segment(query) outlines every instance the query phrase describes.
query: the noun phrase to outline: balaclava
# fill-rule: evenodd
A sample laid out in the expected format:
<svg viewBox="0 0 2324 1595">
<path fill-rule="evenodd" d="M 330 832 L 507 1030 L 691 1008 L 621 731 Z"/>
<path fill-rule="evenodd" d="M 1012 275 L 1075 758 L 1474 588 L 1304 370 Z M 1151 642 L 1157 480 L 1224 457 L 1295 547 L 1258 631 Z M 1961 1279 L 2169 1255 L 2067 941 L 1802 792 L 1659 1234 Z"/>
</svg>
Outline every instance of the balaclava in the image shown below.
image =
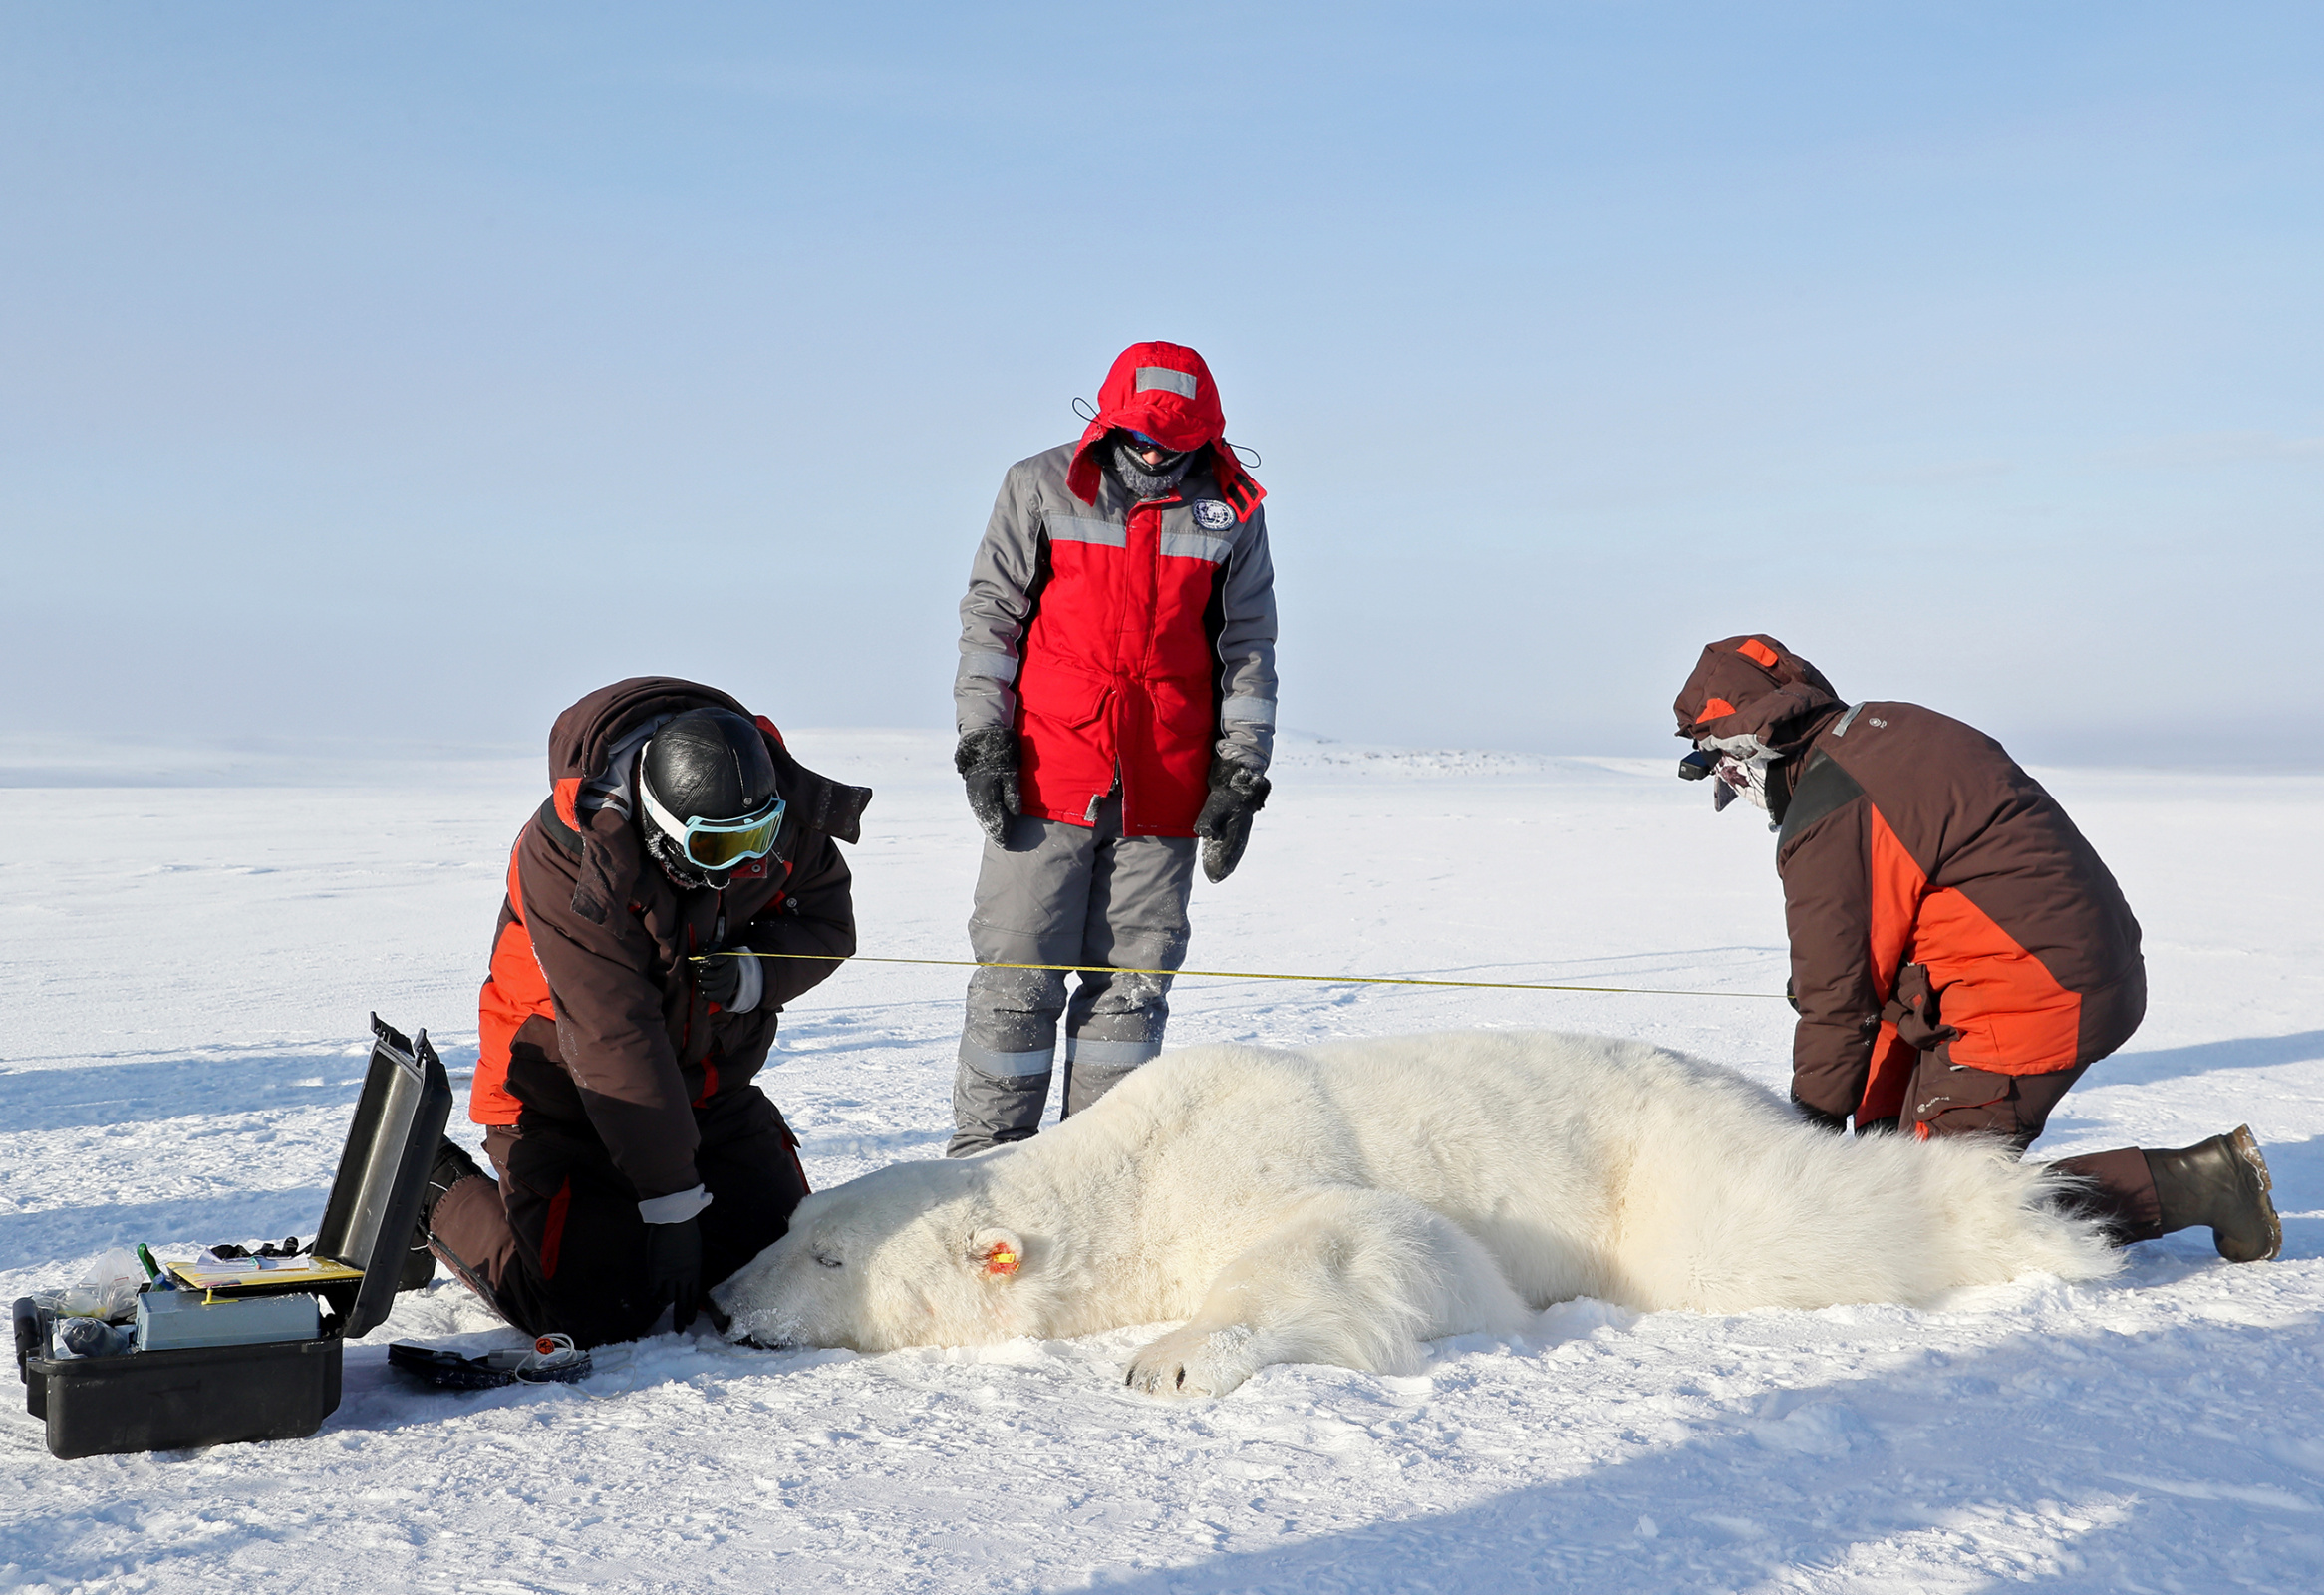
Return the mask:
<svg viewBox="0 0 2324 1595">
<path fill-rule="evenodd" d="M 1173 493 L 1190 469 L 1194 456 L 1193 451 L 1183 451 L 1167 456 L 1160 468 L 1149 468 L 1141 457 L 1141 446 L 1124 433 L 1114 443 L 1113 460 L 1117 475 L 1134 496 L 1140 499 L 1165 497 Z"/>
</svg>

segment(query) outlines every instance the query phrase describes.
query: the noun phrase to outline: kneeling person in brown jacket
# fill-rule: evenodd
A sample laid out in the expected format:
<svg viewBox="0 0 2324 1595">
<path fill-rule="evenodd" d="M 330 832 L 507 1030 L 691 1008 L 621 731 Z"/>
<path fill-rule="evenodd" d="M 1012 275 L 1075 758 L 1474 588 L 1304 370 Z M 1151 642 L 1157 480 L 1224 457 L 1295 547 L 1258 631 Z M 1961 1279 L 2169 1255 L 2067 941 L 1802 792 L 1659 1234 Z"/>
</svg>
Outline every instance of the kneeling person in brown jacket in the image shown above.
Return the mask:
<svg viewBox="0 0 2324 1595">
<path fill-rule="evenodd" d="M 1909 703 L 1844 703 L 1815 666 L 1760 634 L 1708 644 L 1674 704 L 1679 736 L 1696 744 L 1680 774 L 1718 779 L 1718 808 L 1739 795 L 1768 813 L 1786 900 L 1796 1025 L 1793 1098 L 1806 1117 L 1834 1131 L 1899 1131 L 1923 1138 L 1985 1133 L 2025 1151 L 2069 1087 L 2136 1032 L 2147 1002 L 2140 928 L 2110 871 L 2055 799 L 1993 741 L 1966 725 Z M 2277 1256 L 2282 1239 L 2264 1162 L 2248 1127 L 2178 1150 L 2128 1148 L 2064 1159 L 2055 1166 L 2088 1180 L 2088 1202 L 2123 1243 L 2196 1226 L 2209 1227 L 2220 1255 L 2242 1262 Z"/>
<path fill-rule="evenodd" d="M 772 725 L 721 691 L 670 678 L 635 678 L 593 693 L 559 717 L 550 736 L 551 796 L 518 833 L 480 1005 L 481 1048 L 470 1099 L 497 1184 L 447 1139 L 439 1149 L 420 1227 L 433 1252 L 518 1328 L 596 1345 L 645 1334 L 667 1305 L 683 1330 L 707 1291 L 781 1236 L 807 1185 L 788 1126 L 752 1080 L 768 1055 L 781 1005 L 825 979 L 855 947 L 849 871 L 834 840 L 854 841 L 868 791 L 837 785 L 798 766 Z M 810 959 L 704 956 L 734 952 L 827 955 Z"/>
</svg>

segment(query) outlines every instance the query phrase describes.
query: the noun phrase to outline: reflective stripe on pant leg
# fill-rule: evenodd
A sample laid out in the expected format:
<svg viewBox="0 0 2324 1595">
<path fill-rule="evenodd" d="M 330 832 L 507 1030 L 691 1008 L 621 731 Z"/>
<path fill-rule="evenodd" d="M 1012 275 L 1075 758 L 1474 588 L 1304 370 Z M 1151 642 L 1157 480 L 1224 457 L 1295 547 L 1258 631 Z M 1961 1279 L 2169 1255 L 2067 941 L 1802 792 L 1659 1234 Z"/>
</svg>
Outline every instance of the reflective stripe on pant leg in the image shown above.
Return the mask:
<svg viewBox="0 0 2324 1595">
<path fill-rule="evenodd" d="M 962 1157 L 1034 1135 L 1048 1097 L 1052 1072 L 1045 1066 L 1036 1073 L 992 1075 L 966 1059 L 957 1066 L 953 1098 L 956 1132 L 945 1149 L 948 1157 Z"/>
</svg>

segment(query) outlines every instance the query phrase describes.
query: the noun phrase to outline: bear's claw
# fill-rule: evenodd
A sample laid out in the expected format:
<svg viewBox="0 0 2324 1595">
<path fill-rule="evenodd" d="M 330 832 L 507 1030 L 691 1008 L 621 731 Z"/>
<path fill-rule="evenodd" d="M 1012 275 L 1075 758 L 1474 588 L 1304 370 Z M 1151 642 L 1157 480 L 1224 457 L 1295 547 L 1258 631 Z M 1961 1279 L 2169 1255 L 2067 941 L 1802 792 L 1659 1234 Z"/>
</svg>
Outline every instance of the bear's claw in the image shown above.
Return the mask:
<svg viewBox="0 0 2324 1595">
<path fill-rule="evenodd" d="M 1251 1350 L 1256 1336 L 1250 1326 L 1238 1324 L 1217 1328 L 1184 1327 L 1154 1341 L 1134 1356 L 1125 1375 L 1125 1386 L 1151 1395 L 1186 1397 L 1224 1396 L 1245 1382 L 1259 1365 Z"/>
</svg>

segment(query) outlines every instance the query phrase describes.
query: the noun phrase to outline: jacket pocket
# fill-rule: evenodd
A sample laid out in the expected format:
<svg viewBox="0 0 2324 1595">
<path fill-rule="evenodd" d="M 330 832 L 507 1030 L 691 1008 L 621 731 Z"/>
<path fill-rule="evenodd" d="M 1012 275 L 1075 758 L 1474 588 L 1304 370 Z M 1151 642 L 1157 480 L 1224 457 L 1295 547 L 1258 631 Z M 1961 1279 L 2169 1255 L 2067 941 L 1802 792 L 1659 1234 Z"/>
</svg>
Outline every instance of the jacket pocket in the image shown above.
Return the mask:
<svg viewBox="0 0 2324 1595">
<path fill-rule="evenodd" d="M 1027 669 L 1018 687 L 1025 713 L 1071 730 L 1092 724 L 1104 714 L 1111 691 L 1111 682 L 1054 667 L 1036 670 Z"/>
</svg>

